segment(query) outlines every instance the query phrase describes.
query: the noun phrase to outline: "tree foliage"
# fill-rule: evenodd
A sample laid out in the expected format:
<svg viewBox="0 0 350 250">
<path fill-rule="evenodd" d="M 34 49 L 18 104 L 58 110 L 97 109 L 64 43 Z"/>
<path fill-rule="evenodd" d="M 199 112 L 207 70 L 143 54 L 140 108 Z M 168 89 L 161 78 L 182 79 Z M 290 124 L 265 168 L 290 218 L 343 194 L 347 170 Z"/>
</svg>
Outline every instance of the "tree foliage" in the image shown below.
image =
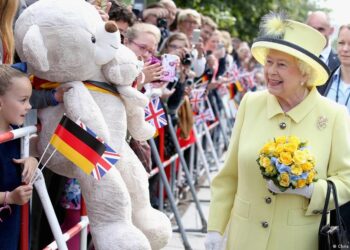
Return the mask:
<svg viewBox="0 0 350 250">
<path fill-rule="evenodd" d="M 291 19 L 297 20 L 303 22 L 306 18 L 308 12 L 317 9 L 316 2 L 311 0 L 245 0 L 195 0 L 191 1 L 185 0 L 174 0 L 179 8 L 190 8 L 195 9 L 200 13 L 211 17 L 218 25 L 219 29 L 229 31 L 232 36 L 238 37 L 243 40 L 250 42 L 257 36 L 260 19 L 262 16 L 270 11 L 275 11 L 282 10 L 286 12 Z"/>
</svg>

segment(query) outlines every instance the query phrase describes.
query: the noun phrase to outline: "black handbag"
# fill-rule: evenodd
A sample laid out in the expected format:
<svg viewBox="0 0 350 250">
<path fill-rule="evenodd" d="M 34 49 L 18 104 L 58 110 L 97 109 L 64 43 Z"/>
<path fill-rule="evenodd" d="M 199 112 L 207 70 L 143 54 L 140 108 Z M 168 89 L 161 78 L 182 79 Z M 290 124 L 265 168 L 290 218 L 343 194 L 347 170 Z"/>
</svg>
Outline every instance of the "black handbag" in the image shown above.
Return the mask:
<svg viewBox="0 0 350 250">
<path fill-rule="evenodd" d="M 327 191 L 324 208 L 322 214 L 321 222 L 319 229 L 319 250 L 350 249 L 350 244 L 347 235 L 346 228 L 342 220 L 340 215 L 338 201 L 336 188 L 333 182 L 328 180 L 327 182 L 328 188 L 327 186 Z M 335 210 L 336 220 L 331 224 L 327 224 L 327 213 L 330 195 L 332 191 L 335 206 Z"/>
</svg>

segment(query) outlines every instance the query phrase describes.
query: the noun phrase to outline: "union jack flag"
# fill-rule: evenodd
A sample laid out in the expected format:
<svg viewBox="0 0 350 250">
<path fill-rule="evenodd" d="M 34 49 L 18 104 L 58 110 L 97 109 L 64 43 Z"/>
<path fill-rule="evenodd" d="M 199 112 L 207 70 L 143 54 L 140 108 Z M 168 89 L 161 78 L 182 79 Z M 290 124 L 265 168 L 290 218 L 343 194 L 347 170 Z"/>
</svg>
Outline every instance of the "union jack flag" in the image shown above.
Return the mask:
<svg viewBox="0 0 350 250">
<path fill-rule="evenodd" d="M 214 121 L 215 119 L 215 117 L 211 108 L 207 108 L 204 112 L 202 112 L 199 114 L 195 116 L 195 120 L 196 124 L 197 125 L 203 122 L 210 121 Z"/>
<path fill-rule="evenodd" d="M 232 69 L 232 75 L 234 79 L 234 81 L 238 81 L 240 77 L 240 73 L 241 74 L 239 69 L 238 68 L 236 63 L 234 63 Z"/>
<path fill-rule="evenodd" d="M 249 89 L 253 89 L 254 88 L 256 84 L 255 85 L 254 74 L 253 72 L 252 74 L 250 74 L 245 78 L 248 84 Z"/>
<path fill-rule="evenodd" d="M 158 129 L 159 129 L 162 127 L 167 125 L 167 123 L 166 116 L 159 97 L 156 97 L 151 99 L 148 105 L 145 109 L 145 120 L 149 122 Z"/>
<path fill-rule="evenodd" d="M 92 171 L 91 174 L 95 179 L 100 180 L 116 163 L 120 158 L 120 155 L 113 150 L 110 146 L 103 141 L 103 139 L 98 136 L 89 128 L 83 123 L 82 122 L 78 122 L 79 125 L 90 134 L 100 141 L 104 144 L 106 148 L 105 152 L 101 155 L 101 157 L 97 162 L 95 167 Z"/>
<path fill-rule="evenodd" d="M 203 88 L 199 88 L 197 89 L 193 89 L 191 92 L 190 98 L 190 102 L 192 106 L 192 108 L 194 112 L 198 112 L 200 108 L 200 104 L 202 103 L 204 99 L 204 95 L 205 89 Z"/>
</svg>

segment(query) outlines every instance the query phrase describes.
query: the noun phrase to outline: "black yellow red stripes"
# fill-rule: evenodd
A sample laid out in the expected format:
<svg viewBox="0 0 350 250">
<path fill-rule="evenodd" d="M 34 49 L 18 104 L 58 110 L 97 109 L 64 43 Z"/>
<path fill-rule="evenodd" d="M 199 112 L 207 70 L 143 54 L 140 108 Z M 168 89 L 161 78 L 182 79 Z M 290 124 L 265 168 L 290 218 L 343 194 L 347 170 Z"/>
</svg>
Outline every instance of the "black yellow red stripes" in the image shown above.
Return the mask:
<svg viewBox="0 0 350 250">
<path fill-rule="evenodd" d="M 76 124 L 76 123 L 69 119 L 68 117 L 64 116 L 57 127 L 54 134 L 51 139 L 50 142 L 59 152 L 76 165 L 82 169 L 85 173 L 90 174 L 97 162 L 105 151 L 105 145 Z"/>
</svg>

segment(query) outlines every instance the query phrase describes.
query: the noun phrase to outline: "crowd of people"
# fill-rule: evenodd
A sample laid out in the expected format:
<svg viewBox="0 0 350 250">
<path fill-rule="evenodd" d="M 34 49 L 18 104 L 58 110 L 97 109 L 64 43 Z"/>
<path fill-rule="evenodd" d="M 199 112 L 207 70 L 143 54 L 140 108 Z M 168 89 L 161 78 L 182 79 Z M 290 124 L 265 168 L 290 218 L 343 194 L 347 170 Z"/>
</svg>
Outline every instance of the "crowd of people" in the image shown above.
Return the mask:
<svg viewBox="0 0 350 250">
<path fill-rule="evenodd" d="M 340 26 L 335 52 L 329 40 L 334 30 L 326 13 L 317 10 L 310 14 L 304 24 L 288 20 L 284 32 L 278 34 L 262 33 L 253 43 L 231 36 L 229 32 L 219 29 L 213 19 L 192 9 L 181 9 L 171 0 L 161 0 L 148 6 L 141 12 L 133 12 L 132 7 L 115 0 L 110 0 L 106 6 L 100 6 L 99 1 L 92 2 L 104 21 L 111 20 L 117 23 L 121 36 L 121 42 L 145 63 L 142 72 L 135 80 L 133 86 L 150 98 L 157 96 L 161 99 L 164 108 L 178 132 L 179 141 L 182 146 L 192 142 L 194 118 L 198 111 L 191 106 L 191 93 L 202 88 L 204 95 L 221 110 L 225 108 L 224 99 L 233 99 L 238 112 L 224 167 L 213 180 L 208 232 L 206 240 L 206 250 L 220 250 L 223 246 L 225 230 L 227 234 L 227 249 L 316 249 L 318 227 L 325 197 L 326 180 L 331 179 L 337 187 L 344 220 L 350 228 L 350 158 L 349 130 L 350 92 L 350 25 Z M 65 87 L 50 90 L 31 90 L 27 76 L 9 65 L 20 61 L 15 54 L 13 24 L 20 13 L 34 1 L 0 0 L 0 61 L 0 104 L 0 134 L 23 125 L 24 117 L 30 108 L 37 109 L 62 103 Z M 313 144 L 312 150 L 317 162 L 318 181 L 300 189 L 282 191 L 263 179 L 256 165 L 257 151 L 267 140 L 277 136 L 293 134 L 304 137 Z M 19 206 L 27 202 L 32 196 L 32 188 L 30 181 L 38 164 L 34 156 L 19 160 L 20 150 L 19 140 L 0 144 L 0 249 L 18 249 L 20 223 L 19 218 Z M 79 220 L 80 198 L 79 184 L 73 179 L 68 179 L 49 173 L 47 177 L 49 189 L 51 181 L 54 190 L 51 196 L 57 214 L 65 230 Z M 44 248 L 52 240 L 47 224 L 38 209 L 32 222 L 35 232 L 32 236 L 32 249 Z M 148 172 L 157 166 L 152 160 L 148 142 L 126 138 Z M 174 76 L 171 81 L 163 81 L 165 69 L 162 63 L 167 55 L 175 56 L 177 60 Z M 152 205 L 157 208 L 158 179 L 156 175 L 149 180 Z M 78 249 L 78 237 L 69 242 L 69 249 Z M 174 152 L 170 144 L 162 158 L 170 157 Z M 319 124 L 322 117 L 326 118 L 326 130 Z M 271 14 L 263 20 L 269 20 L 280 16 Z M 348 112 L 340 107 L 334 102 L 347 106 Z M 67 194 L 74 186 L 75 194 Z M 250 241 L 252 233 L 258 240 Z M 32 206 L 40 206 L 38 201 Z"/>
</svg>

